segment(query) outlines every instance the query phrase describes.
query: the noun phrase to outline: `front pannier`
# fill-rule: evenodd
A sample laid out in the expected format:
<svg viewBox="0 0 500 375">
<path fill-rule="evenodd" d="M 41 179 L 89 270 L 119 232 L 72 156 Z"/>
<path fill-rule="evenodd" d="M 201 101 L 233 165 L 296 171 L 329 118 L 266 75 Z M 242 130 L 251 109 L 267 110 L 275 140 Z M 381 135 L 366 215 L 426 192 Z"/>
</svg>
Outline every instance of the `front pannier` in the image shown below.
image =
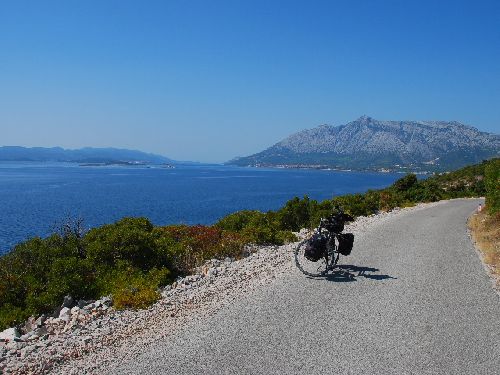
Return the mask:
<svg viewBox="0 0 500 375">
<path fill-rule="evenodd" d="M 349 255 L 351 253 L 353 246 L 354 239 L 354 235 L 351 233 L 343 233 L 337 235 L 338 240 L 339 244 L 338 245 L 338 249 L 339 253 L 345 256 Z"/>
<path fill-rule="evenodd" d="M 331 215 L 327 220 L 323 227 L 329 231 L 335 233 L 339 233 L 343 231 L 344 227 L 344 222 L 343 218 L 339 215 Z"/>
<path fill-rule="evenodd" d="M 315 234 L 308 240 L 305 246 L 304 254 L 305 258 L 311 261 L 316 262 L 325 255 L 327 240 L 326 236 L 319 234 Z"/>
</svg>

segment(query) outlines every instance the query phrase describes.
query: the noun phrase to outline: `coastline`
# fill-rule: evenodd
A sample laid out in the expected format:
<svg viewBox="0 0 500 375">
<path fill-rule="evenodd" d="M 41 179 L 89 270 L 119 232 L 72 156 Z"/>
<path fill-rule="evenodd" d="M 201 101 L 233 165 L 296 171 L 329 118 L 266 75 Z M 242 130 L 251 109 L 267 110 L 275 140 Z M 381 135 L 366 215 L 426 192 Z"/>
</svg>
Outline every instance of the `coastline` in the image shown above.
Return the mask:
<svg viewBox="0 0 500 375">
<path fill-rule="evenodd" d="M 141 166 L 113 166 L 81 167 L 76 164 L 64 163 L 29 163 L 3 165 L 0 161 L 0 181 L 4 193 L 0 208 L 3 214 L 0 220 L 0 256 L 9 252 L 18 244 L 36 236 L 45 237 L 53 233 L 54 227 L 70 216 L 83 218 L 87 229 L 93 228 L 112 223 L 124 217 L 147 217 L 156 225 L 195 224 L 212 225 L 225 216 L 241 210 L 259 210 L 263 212 L 279 209 L 290 199 L 307 195 L 312 199 L 323 201 L 339 195 L 351 193 L 362 193 L 370 189 L 382 189 L 393 183 L 400 175 L 352 172 L 326 172 L 311 170 L 288 170 L 201 165 L 177 166 L 173 168 L 148 168 Z M 33 214 L 34 206 L 38 212 Z"/>
</svg>

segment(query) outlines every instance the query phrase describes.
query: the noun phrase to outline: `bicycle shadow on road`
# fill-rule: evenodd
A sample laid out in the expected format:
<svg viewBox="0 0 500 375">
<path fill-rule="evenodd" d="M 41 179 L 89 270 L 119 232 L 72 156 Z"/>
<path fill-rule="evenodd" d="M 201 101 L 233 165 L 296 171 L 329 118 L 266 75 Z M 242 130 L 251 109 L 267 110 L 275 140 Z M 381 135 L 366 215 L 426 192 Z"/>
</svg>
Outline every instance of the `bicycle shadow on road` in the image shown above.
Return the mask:
<svg viewBox="0 0 500 375">
<path fill-rule="evenodd" d="M 357 281 L 357 279 L 361 277 L 374 280 L 378 280 L 397 279 L 389 275 L 375 273 L 381 271 L 376 268 L 356 266 L 354 265 L 338 265 L 332 272 L 325 276 L 325 280 L 326 279 L 333 282 L 350 282 Z"/>
</svg>

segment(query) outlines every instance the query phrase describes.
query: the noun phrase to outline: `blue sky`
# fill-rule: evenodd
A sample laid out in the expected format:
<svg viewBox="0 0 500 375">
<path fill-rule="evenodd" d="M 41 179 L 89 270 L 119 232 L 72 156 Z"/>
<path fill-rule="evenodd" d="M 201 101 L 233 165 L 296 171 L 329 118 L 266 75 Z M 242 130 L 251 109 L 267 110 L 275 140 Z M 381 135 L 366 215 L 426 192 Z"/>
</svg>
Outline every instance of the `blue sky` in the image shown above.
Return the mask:
<svg viewBox="0 0 500 375">
<path fill-rule="evenodd" d="M 339 126 L 366 114 L 378 119 L 395 120 L 456 120 L 489 132 L 500 132 L 500 1 L 355 1 L 216 1 L 72 1 L 3 1 L 0 6 L 0 145 L 61 146 L 68 148 L 113 146 L 156 152 L 178 160 L 219 162 L 260 151 L 294 132 L 326 123 Z"/>
</svg>

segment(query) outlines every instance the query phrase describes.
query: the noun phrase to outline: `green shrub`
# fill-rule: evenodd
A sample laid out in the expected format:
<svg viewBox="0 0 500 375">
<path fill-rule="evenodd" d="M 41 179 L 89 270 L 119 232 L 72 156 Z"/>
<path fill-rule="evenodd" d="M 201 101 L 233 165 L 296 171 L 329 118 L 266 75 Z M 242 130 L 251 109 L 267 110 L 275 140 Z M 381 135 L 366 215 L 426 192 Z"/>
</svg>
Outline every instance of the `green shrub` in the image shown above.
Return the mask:
<svg viewBox="0 0 500 375">
<path fill-rule="evenodd" d="M 500 210 L 500 159 L 493 159 L 485 168 L 485 172 L 484 181 L 485 188 L 486 204 L 488 211 L 492 214 L 497 214 Z"/>
<path fill-rule="evenodd" d="M 317 201 L 311 201 L 308 196 L 305 196 L 301 199 L 295 197 L 287 202 L 282 208 L 277 211 L 277 218 L 279 222 L 279 227 L 284 230 L 299 231 L 301 228 L 308 227 L 310 223 L 311 213 L 317 205 Z"/>
<path fill-rule="evenodd" d="M 214 226 L 201 226 L 174 225 L 156 228 L 153 232 L 158 252 L 158 258 L 165 257 L 172 270 L 179 274 L 186 274 L 192 271 L 192 269 L 202 264 L 205 260 L 213 258 L 240 257 L 244 242 L 243 235 Z"/>
<path fill-rule="evenodd" d="M 68 279 L 75 277 L 87 277 L 86 273 L 79 268 L 71 270 L 64 265 L 72 262 L 67 259 L 73 259 L 77 264 L 81 259 L 74 256 L 78 253 L 70 246 L 59 235 L 55 234 L 45 239 L 34 238 L 17 245 L 11 252 L 0 258 L 0 307 L 8 303 L 33 312 L 47 312 L 56 305 L 60 303 L 60 293 L 64 293 L 63 284 L 68 280 L 67 290 L 78 289 L 78 282 L 69 282 Z"/>
<path fill-rule="evenodd" d="M 65 295 L 70 295 L 76 299 L 99 298 L 99 290 L 96 284 L 96 274 L 95 267 L 88 260 L 75 257 L 64 257 L 54 259 L 46 276 L 44 284 L 34 284 L 26 298 L 26 308 L 33 312 L 49 312 L 59 305 Z"/>
<path fill-rule="evenodd" d="M 111 266 L 119 261 L 130 261 L 133 266 L 145 270 L 150 268 L 157 264 L 154 239 L 151 233 L 153 229 L 153 225 L 145 218 L 125 218 L 115 223 L 106 225 L 90 230 L 86 235 L 84 239 L 86 246 L 87 257 L 94 263 L 103 263 Z"/>
<path fill-rule="evenodd" d="M 298 241 L 298 237 L 293 233 L 290 231 L 278 231 L 277 236 L 278 241 L 280 244 L 284 244 L 291 243 Z"/>
<path fill-rule="evenodd" d="M 333 212 L 334 206 L 332 200 L 325 200 L 314 205 L 311 210 L 310 215 L 309 221 L 308 225 L 303 226 L 306 228 L 314 228 L 318 227 L 320 223 L 320 219 L 329 216 Z"/>
<path fill-rule="evenodd" d="M 403 177 L 397 180 L 393 185 L 394 189 L 401 192 L 406 191 L 416 185 L 418 182 L 417 178 L 415 174 L 410 173 Z"/>
<path fill-rule="evenodd" d="M 372 214 L 378 211 L 380 206 L 379 202 L 378 195 L 372 192 L 371 191 L 370 195 L 356 194 L 349 194 L 339 197 L 335 197 L 332 201 L 334 206 L 340 206 L 347 213 L 355 217 L 358 216 L 367 216 Z"/>
<path fill-rule="evenodd" d="M 245 243 L 252 243 L 265 245 L 274 244 L 279 245 L 283 244 L 283 238 L 279 234 L 281 228 L 276 213 L 271 212 L 265 213 L 260 213 L 253 216 L 248 225 L 240 232 L 243 238 Z"/>
<path fill-rule="evenodd" d="M 123 309 L 127 308 L 138 309 L 146 308 L 158 300 L 160 296 L 158 289 L 162 282 L 168 279 L 170 272 L 166 269 L 159 270 L 155 268 L 146 273 L 138 269 L 131 266 L 125 262 L 119 262 L 117 269 L 111 272 L 111 276 L 108 276 L 107 286 L 106 291 L 113 295 L 113 299 L 114 307 L 118 309 Z"/>
<path fill-rule="evenodd" d="M 245 228 L 255 217 L 259 217 L 262 213 L 258 211 L 254 210 L 243 210 L 228 215 L 219 220 L 215 225 L 215 226 L 225 230 L 235 232 L 239 232 Z"/>
<path fill-rule="evenodd" d="M 13 305 L 9 303 L 5 303 L 0 306 L 0 330 L 20 324 L 27 320 L 31 315 L 29 311 L 25 310 L 20 307 Z"/>
<path fill-rule="evenodd" d="M 273 212 L 263 213 L 259 211 L 242 211 L 228 215 L 216 223 L 216 227 L 229 231 L 238 232 L 241 236 L 244 243 L 267 244 L 283 244 L 283 239 L 277 234 L 281 229 L 278 216 L 279 214 Z"/>
</svg>

